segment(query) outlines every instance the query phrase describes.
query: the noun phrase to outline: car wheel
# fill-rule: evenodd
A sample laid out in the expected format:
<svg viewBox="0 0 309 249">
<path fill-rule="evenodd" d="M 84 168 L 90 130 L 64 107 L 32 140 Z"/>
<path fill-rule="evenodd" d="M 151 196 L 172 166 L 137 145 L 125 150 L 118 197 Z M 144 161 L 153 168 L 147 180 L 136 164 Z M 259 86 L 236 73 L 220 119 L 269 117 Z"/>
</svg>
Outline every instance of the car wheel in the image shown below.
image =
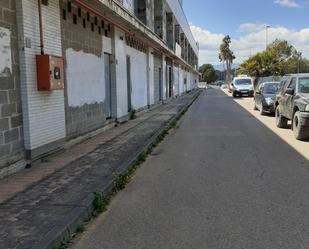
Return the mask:
<svg viewBox="0 0 309 249">
<path fill-rule="evenodd" d="M 288 119 L 287 119 L 281 115 L 279 108 L 279 104 L 276 108 L 275 113 L 276 126 L 279 128 L 287 128 L 287 125 Z"/>
<path fill-rule="evenodd" d="M 235 99 L 237 96 L 237 95 L 234 91 L 232 95 Z"/>
<path fill-rule="evenodd" d="M 303 126 L 300 122 L 300 112 L 298 111 L 296 111 L 293 117 L 293 131 L 295 138 L 299 140 L 303 140 L 309 138 L 309 127 Z"/>
</svg>

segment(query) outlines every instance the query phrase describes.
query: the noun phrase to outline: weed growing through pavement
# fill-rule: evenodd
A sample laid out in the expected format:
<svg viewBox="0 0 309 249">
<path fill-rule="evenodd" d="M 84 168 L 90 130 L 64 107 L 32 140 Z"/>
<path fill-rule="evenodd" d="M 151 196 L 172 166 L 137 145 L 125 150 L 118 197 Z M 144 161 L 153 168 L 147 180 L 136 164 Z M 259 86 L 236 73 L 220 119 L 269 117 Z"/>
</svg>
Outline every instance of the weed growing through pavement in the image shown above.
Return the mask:
<svg viewBox="0 0 309 249">
<path fill-rule="evenodd" d="M 127 184 L 130 180 L 130 175 L 127 173 L 122 174 L 114 173 L 114 179 L 112 189 L 113 194 L 114 194 L 124 189 Z"/>
<path fill-rule="evenodd" d="M 76 229 L 76 232 L 77 234 L 82 233 L 85 231 L 85 227 L 84 224 L 80 224 Z"/>
<path fill-rule="evenodd" d="M 61 245 L 57 247 L 53 248 L 56 249 L 68 249 L 69 245 L 70 242 L 68 241 L 63 241 L 65 242 L 61 242 Z"/>
<path fill-rule="evenodd" d="M 134 109 L 133 108 L 130 112 L 129 118 L 131 119 L 129 120 L 132 120 L 136 118 L 136 110 Z"/>
<path fill-rule="evenodd" d="M 188 110 L 192 103 L 197 99 L 199 95 L 197 95 L 193 100 L 189 106 L 188 106 L 171 122 L 169 124 L 155 139 L 147 148 L 139 154 L 136 160 L 127 168 L 125 172 L 121 174 L 113 173 L 114 179 L 112 185 L 112 189 L 109 193 L 105 195 L 100 192 L 94 192 L 93 208 L 92 217 L 88 217 L 85 221 L 84 224 L 80 225 L 76 228 L 76 233 L 80 233 L 84 232 L 85 228 L 85 224 L 91 221 L 91 218 L 95 217 L 99 214 L 106 211 L 112 197 L 118 192 L 124 189 L 130 181 L 132 176 L 139 166 L 144 162 L 145 162 L 149 154 L 151 154 L 154 148 L 158 146 L 159 143 L 163 141 L 164 138 L 168 135 L 170 130 L 176 127 L 177 123 Z M 70 240 L 62 242 L 60 246 L 54 249 L 68 249 L 70 244 Z M 130 113 L 130 119 L 136 119 L 136 111 L 133 109 Z"/>
<path fill-rule="evenodd" d="M 103 193 L 99 192 L 95 192 L 94 194 L 93 207 L 93 216 L 95 216 L 98 214 L 96 213 L 101 213 L 105 211 L 106 211 L 107 207 L 108 203 L 109 205 L 110 198 L 104 196 Z"/>
</svg>

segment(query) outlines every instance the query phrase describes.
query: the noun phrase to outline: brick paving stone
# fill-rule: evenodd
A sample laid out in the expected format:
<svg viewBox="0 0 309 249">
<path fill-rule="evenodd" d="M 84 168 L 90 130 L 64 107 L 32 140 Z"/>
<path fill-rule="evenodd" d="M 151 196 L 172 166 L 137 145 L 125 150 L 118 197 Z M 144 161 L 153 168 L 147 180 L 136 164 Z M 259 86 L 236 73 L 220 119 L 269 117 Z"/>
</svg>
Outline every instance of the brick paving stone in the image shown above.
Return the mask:
<svg viewBox="0 0 309 249">
<path fill-rule="evenodd" d="M 191 102 L 198 92 L 193 92 L 169 103 L 147 112 L 138 118 L 108 132 L 104 140 L 104 133 L 77 146 L 77 151 L 95 141 L 92 145 L 91 150 L 81 157 L 69 157 L 70 149 L 62 154 L 56 156 L 57 160 L 51 156 L 46 164 L 51 167 L 59 162 L 65 163 L 60 167 L 55 166 L 55 171 L 46 171 L 46 167 L 38 167 L 34 169 L 38 177 L 33 178 L 28 174 L 28 181 L 35 181 L 30 184 L 23 185 L 20 192 L 12 193 L 10 198 L 0 201 L 0 248 L 9 249 L 13 248 L 24 249 L 38 248 L 42 249 L 50 248 L 51 243 L 58 239 L 61 234 L 71 234 L 75 231 L 70 231 L 72 222 L 86 212 L 90 205 L 95 191 L 104 191 L 112 182 L 114 172 L 122 172 L 136 157 L 150 139 L 162 129 L 166 124 L 172 118 Z M 13 187 L 14 176 L 11 176 L 10 181 L 4 179 L 0 181 L 0 185 L 11 182 Z M 20 177 L 21 185 L 25 181 L 21 171 L 16 178 Z M 40 178 L 40 168 L 43 172 Z"/>
</svg>

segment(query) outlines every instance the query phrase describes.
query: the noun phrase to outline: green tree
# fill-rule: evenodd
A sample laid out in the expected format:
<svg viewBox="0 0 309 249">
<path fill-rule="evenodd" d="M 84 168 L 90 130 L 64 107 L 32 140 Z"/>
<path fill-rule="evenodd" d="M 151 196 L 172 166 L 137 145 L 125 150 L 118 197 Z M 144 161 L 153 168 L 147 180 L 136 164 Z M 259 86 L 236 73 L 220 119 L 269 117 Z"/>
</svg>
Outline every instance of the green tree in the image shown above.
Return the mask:
<svg viewBox="0 0 309 249">
<path fill-rule="evenodd" d="M 209 64 L 205 64 L 200 67 L 199 71 L 201 74 L 201 79 L 199 79 L 203 82 L 208 82 L 206 83 L 215 82 L 218 78 L 218 77 L 214 68 L 213 65 Z"/>
<path fill-rule="evenodd" d="M 228 35 L 224 37 L 220 46 L 219 59 L 225 63 L 227 71 L 226 78 L 227 83 L 230 84 L 231 82 L 231 70 L 233 62 L 235 59 L 236 58 L 233 52 L 230 48 L 231 40 L 230 35 L 229 37 Z"/>
<path fill-rule="evenodd" d="M 277 39 L 268 46 L 266 51 L 271 51 L 277 58 L 278 59 L 284 60 L 292 56 L 295 56 L 297 53 L 296 49 L 290 44 L 285 40 L 281 40 Z"/>
<path fill-rule="evenodd" d="M 258 53 L 251 57 L 246 61 L 242 63 L 238 72 L 242 74 L 247 74 L 254 77 L 263 77 L 272 76 L 283 75 L 291 73 L 304 72 L 308 71 L 308 61 L 302 58 L 302 54 L 297 51 L 291 44 L 284 40 L 276 40 L 269 45 L 265 51 Z"/>
</svg>

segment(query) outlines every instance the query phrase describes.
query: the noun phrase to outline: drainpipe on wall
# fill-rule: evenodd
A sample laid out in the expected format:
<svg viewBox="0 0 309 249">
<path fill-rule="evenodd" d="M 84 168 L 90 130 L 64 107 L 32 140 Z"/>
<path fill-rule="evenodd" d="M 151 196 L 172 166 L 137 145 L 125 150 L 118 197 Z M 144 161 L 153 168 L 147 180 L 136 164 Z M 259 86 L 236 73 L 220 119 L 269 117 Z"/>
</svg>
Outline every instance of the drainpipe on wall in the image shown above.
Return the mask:
<svg viewBox="0 0 309 249">
<path fill-rule="evenodd" d="M 39 20 L 39 27 L 40 37 L 40 41 L 41 55 L 44 55 L 44 44 L 43 29 L 42 14 L 42 5 L 41 0 L 38 0 L 38 4 Z"/>
</svg>

